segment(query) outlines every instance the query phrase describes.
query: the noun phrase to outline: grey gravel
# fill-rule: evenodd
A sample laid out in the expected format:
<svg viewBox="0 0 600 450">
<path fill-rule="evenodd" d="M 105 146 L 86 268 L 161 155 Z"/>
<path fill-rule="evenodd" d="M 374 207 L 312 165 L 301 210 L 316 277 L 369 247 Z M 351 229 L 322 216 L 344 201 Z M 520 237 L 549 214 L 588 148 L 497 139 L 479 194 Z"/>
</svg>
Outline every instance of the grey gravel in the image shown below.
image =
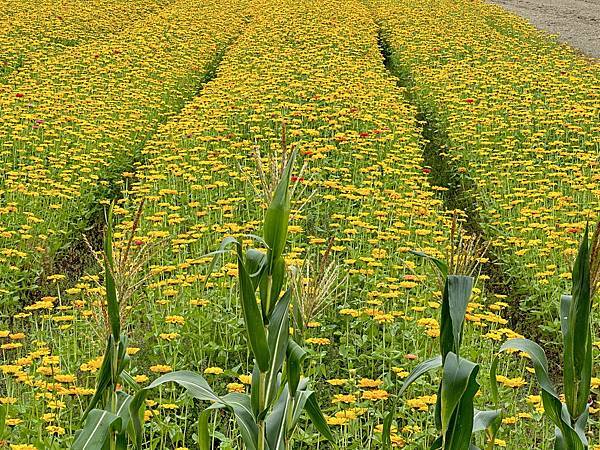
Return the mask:
<svg viewBox="0 0 600 450">
<path fill-rule="evenodd" d="M 559 41 L 566 43 L 580 50 L 589 56 L 600 59 L 600 0 L 488 0 L 492 3 L 498 4 L 515 13 L 527 19 L 538 28 L 558 36 Z"/>
</svg>

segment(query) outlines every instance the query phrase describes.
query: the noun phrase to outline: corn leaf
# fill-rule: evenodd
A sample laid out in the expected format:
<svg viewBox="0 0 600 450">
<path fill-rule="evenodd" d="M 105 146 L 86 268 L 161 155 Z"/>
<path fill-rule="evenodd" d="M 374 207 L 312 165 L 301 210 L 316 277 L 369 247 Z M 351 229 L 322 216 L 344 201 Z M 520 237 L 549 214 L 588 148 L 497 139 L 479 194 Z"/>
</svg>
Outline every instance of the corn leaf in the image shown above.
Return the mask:
<svg viewBox="0 0 600 450">
<path fill-rule="evenodd" d="M 2 404 L 0 406 L 0 439 L 3 437 L 6 429 L 6 425 L 7 409 L 6 405 Z"/>
<path fill-rule="evenodd" d="M 250 399 L 248 395 L 239 393 L 230 393 L 220 398 L 218 402 L 211 405 L 208 409 L 218 409 L 225 408 L 233 412 L 235 418 L 239 428 L 241 436 L 247 450 L 256 450 L 258 443 L 258 427 L 253 413 Z"/>
<path fill-rule="evenodd" d="M 501 410 L 489 410 L 483 411 L 475 410 L 474 415 L 473 424 L 473 428 L 472 432 L 474 433 L 487 430 L 501 415 Z"/>
<path fill-rule="evenodd" d="M 133 398 L 133 397 L 122 391 L 117 391 L 117 407 L 116 414 L 121 420 L 121 426 L 123 434 L 127 429 L 129 425 L 131 417 L 129 407 Z"/>
<path fill-rule="evenodd" d="M 268 343 L 271 356 L 271 362 L 266 377 L 265 408 L 268 408 L 273 400 L 277 390 L 277 378 L 286 356 L 286 351 L 288 347 L 289 329 L 289 307 L 291 296 L 291 290 L 288 289 L 276 306 L 272 314 L 269 327 Z"/>
<path fill-rule="evenodd" d="M 388 412 L 384 418 L 382 433 L 382 444 L 383 450 L 390 450 L 392 447 L 391 435 L 392 425 L 395 414 L 395 410 L 393 410 Z"/>
<path fill-rule="evenodd" d="M 500 347 L 500 352 L 504 352 L 508 350 L 516 350 L 528 354 L 533 364 L 536 377 L 542 390 L 541 395 L 545 413 L 557 428 L 557 438 L 555 444 L 555 448 L 559 449 L 564 444 L 568 450 L 584 450 L 585 446 L 578 434 L 572 427 L 569 412 L 566 406 L 562 404 L 549 378 L 547 358 L 542 348 L 534 342 L 527 339 L 520 339 L 509 339 Z"/>
<path fill-rule="evenodd" d="M 585 231 L 574 266 L 572 276 L 572 295 L 561 297 L 561 327 L 563 335 L 564 353 L 564 387 L 566 404 L 570 414 L 574 418 L 580 417 L 586 408 L 591 386 L 592 346 L 592 339 L 590 331 L 591 295 L 590 272 L 590 261 L 588 237 L 588 226 Z"/>
<path fill-rule="evenodd" d="M 240 295 L 244 320 L 250 346 L 257 364 L 262 372 L 266 372 L 269 370 L 271 358 L 264 326 L 264 320 L 256 300 L 254 286 L 250 277 L 244 265 L 244 261 L 241 244 L 237 243 L 238 265 L 238 272 L 240 288 Z"/>
<path fill-rule="evenodd" d="M 442 367 L 442 356 L 437 356 L 425 361 L 417 366 L 410 374 L 406 379 L 403 384 L 400 390 L 398 395 L 402 395 L 407 388 L 414 382 L 426 373 L 432 370 Z"/>
<path fill-rule="evenodd" d="M 292 339 L 288 339 L 287 354 L 287 362 L 286 366 L 287 372 L 288 383 L 292 397 L 295 396 L 300 380 L 303 361 L 308 353 Z"/>
<path fill-rule="evenodd" d="M 460 345 L 462 338 L 462 334 L 464 319 L 468 303 L 470 299 L 473 285 L 473 278 L 468 276 L 450 275 L 446 279 L 442 304 L 440 331 L 440 340 L 441 354 L 444 361 L 448 353 L 452 352 L 459 356 Z"/>
<path fill-rule="evenodd" d="M 200 415 L 198 421 L 198 442 L 199 450 L 211 450 L 211 440 L 209 431 L 208 426 L 210 415 L 210 410 L 204 410 Z"/>
<path fill-rule="evenodd" d="M 211 274 L 214 270 L 214 268 L 219 257 L 230 250 L 226 249 L 233 244 L 240 244 L 236 238 L 228 236 L 222 240 L 218 250 L 209 253 L 204 255 L 204 257 L 212 256 L 212 260 L 209 264 L 207 272 L 205 276 L 205 280 L 203 285 L 203 289 L 206 289 L 207 284 Z"/>
<path fill-rule="evenodd" d="M 286 241 L 290 210 L 290 198 L 289 187 L 291 175 L 291 170 L 295 161 L 297 151 L 294 150 L 290 157 L 284 170 L 280 181 L 277 186 L 270 204 L 266 211 L 264 223 L 264 239 L 269 248 L 268 257 L 268 273 L 271 274 L 273 269 L 273 264 L 281 257 Z"/>
<path fill-rule="evenodd" d="M 308 389 L 309 378 L 304 378 L 300 380 L 296 393 L 294 397 L 295 401 L 293 406 L 293 410 L 291 415 L 291 419 L 288 425 L 288 433 L 291 433 L 300 418 L 301 413 L 304 409 L 307 400 L 313 393 L 313 391 Z"/>
<path fill-rule="evenodd" d="M 287 385 L 285 385 L 273 409 L 266 419 L 266 435 L 268 446 L 270 450 L 285 450 L 287 426 L 286 421 L 289 409 L 292 408 L 291 399 L 289 395 L 289 391 Z"/>
<path fill-rule="evenodd" d="M 72 450 L 98 450 L 103 448 L 107 440 L 112 429 L 121 429 L 121 418 L 114 414 L 108 411 L 97 409 L 93 409 L 88 415 L 85 425 L 78 435 L 72 446 Z"/>
<path fill-rule="evenodd" d="M 129 407 L 132 425 L 132 433 L 134 440 L 135 448 L 141 448 L 142 443 L 144 402 L 150 390 L 169 382 L 174 382 L 185 388 L 189 395 L 199 400 L 214 402 L 220 402 L 219 398 L 212 390 L 204 378 L 200 375 L 190 371 L 176 371 L 164 375 L 155 380 L 147 387 L 139 390 L 132 399 Z"/>
<path fill-rule="evenodd" d="M 266 254 L 261 251 L 256 249 L 250 248 L 246 252 L 245 266 L 252 280 L 254 288 L 256 289 L 262 279 L 264 279 L 264 270 L 266 267 Z"/>
<path fill-rule="evenodd" d="M 85 421 L 88 415 L 97 405 L 102 398 L 105 391 L 112 381 L 112 373 L 111 366 L 114 352 L 113 337 L 111 334 L 107 340 L 107 346 L 98 375 L 96 385 L 96 389 L 82 417 L 82 421 Z"/>
<path fill-rule="evenodd" d="M 314 393 L 310 393 L 312 394 L 308 395 L 304 409 L 310 417 L 311 421 L 315 427 L 325 438 L 331 442 L 334 442 L 335 440 L 319 406 Z"/>
<path fill-rule="evenodd" d="M 420 251 L 410 250 L 410 253 L 414 255 L 425 259 L 433 264 L 439 271 L 443 279 L 447 279 L 449 270 L 447 264 L 443 261 Z"/>
<path fill-rule="evenodd" d="M 113 211 L 112 206 L 109 210 L 106 229 L 104 239 L 105 270 L 104 271 L 108 313 L 112 335 L 115 342 L 120 342 L 120 310 L 118 297 L 114 278 L 113 239 L 113 231 L 112 227 L 113 217 Z"/>
<path fill-rule="evenodd" d="M 476 378 L 479 369 L 478 365 L 460 357 L 450 351 L 444 364 L 441 395 L 441 409 L 442 431 L 445 450 L 462 450 L 469 447 L 473 429 L 474 412 L 473 399 L 479 388 Z"/>
</svg>

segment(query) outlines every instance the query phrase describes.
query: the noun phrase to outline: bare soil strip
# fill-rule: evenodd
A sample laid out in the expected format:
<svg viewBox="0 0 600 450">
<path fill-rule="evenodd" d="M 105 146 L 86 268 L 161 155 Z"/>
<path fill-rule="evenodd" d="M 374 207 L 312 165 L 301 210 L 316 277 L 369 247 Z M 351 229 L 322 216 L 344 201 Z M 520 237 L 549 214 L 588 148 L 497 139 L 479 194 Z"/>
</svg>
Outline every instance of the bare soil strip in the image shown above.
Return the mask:
<svg viewBox="0 0 600 450">
<path fill-rule="evenodd" d="M 600 0 L 488 0 L 492 3 L 498 4 L 530 21 L 536 27 L 552 34 L 557 34 L 560 42 L 566 43 L 588 55 L 595 58 L 600 58 Z"/>
</svg>

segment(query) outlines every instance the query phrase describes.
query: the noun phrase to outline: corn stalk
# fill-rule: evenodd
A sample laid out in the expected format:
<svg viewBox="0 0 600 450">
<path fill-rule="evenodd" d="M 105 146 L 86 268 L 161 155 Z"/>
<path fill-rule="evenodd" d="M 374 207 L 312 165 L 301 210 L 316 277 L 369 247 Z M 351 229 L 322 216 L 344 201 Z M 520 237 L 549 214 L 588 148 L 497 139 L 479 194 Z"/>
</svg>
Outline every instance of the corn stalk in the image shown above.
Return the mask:
<svg viewBox="0 0 600 450">
<path fill-rule="evenodd" d="M 589 412 L 588 402 L 591 388 L 592 354 L 591 309 L 593 295 L 599 279 L 598 225 L 590 248 L 587 225 L 572 272 L 572 295 L 562 295 L 560 305 L 560 317 L 563 340 L 563 381 L 565 402 L 563 403 L 549 377 L 547 358 L 543 349 L 533 341 L 526 339 L 510 339 L 501 346 L 500 353 L 508 351 L 518 351 L 528 356 L 533 364 L 536 377 L 541 388 L 541 396 L 545 413 L 555 426 L 554 450 L 587 450 L 589 446 L 585 433 Z M 496 356 L 492 368 L 492 381 L 495 381 L 495 372 L 499 361 Z"/>
<path fill-rule="evenodd" d="M 450 269 L 445 262 L 420 252 L 412 252 L 431 262 L 438 270 L 444 282 L 444 286 L 440 322 L 440 354 L 418 365 L 405 380 L 398 394 L 399 398 L 411 384 L 430 371 L 442 368 L 442 379 L 439 386 L 435 411 L 435 422 L 439 435 L 431 445 L 430 449 L 456 450 L 477 449 L 472 443 L 474 432 L 487 431 L 488 435 L 495 435 L 501 419 L 499 410 L 483 411 L 475 410 L 473 400 L 480 387 L 477 381 L 479 365 L 459 356 L 466 310 L 471 296 L 474 280 L 471 276 L 449 274 Z M 394 410 L 387 414 L 384 422 L 383 443 L 386 450 L 391 449 L 391 432 Z M 460 267 L 466 267 L 471 271 L 474 267 L 465 256 Z M 474 247 L 466 246 L 468 253 L 472 255 Z M 456 262 L 457 255 L 453 253 L 453 257 Z M 453 264 L 454 269 L 460 266 Z"/>
<path fill-rule="evenodd" d="M 166 383 L 175 383 L 186 389 L 188 394 L 194 398 L 212 403 L 206 410 L 225 409 L 234 414 L 245 447 L 250 450 L 285 450 L 289 448 L 289 440 L 300 418 L 302 411 L 306 412 L 319 432 L 330 441 L 334 439 L 316 400 L 314 392 L 308 389 L 308 380 L 301 377 L 302 363 L 307 353 L 289 336 L 291 289 L 284 290 L 286 271 L 283 251 L 286 244 L 290 210 L 290 184 L 291 172 L 296 155 L 294 151 L 288 160 L 265 215 L 262 237 L 250 236 L 266 247 L 266 252 L 251 248 L 245 251 L 241 242 L 233 237 L 224 238 L 208 270 L 207 280 L 214 267 L 217 257 L 233 247 L 238 266 L 239 292 L 248 345 L 254 358 L 250 395 L 233 393 L 218 397 L 201 375 L 188 371 L 178 371 L 161 376 L 146 388 L 139 391 L 132 400 L 130 407 L 136 447 L 141 449 L 143 437 L 142 419 L 145 398 L 151 390 Z M 199 425 L 202 449 L 209 449 L 207 415 L 202 415 Z"/>
</svg>

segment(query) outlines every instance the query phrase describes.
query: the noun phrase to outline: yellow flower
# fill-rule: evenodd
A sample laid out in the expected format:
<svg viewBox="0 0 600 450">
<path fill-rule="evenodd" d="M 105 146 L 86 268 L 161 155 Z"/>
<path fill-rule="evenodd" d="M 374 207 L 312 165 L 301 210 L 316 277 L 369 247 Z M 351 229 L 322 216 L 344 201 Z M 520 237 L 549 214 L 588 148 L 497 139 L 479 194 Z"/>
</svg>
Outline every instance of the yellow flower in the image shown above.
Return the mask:
<svg viewBox="0 0 600 450">
<path fill-rule="evenodd" d="M 154 366 L 150 366 L 150 371 L 151 371 L 155 373 L 167 373 L 172 371 L 173 370 L 171 366 L 167 365 L 152 365 Z"/>
<path fill-rule="evenodd" d="M 185 321 L 184 317 L 177 315 L 170 315 L 172 316 L 168 316 L 165 318 L 165 322 L 167 323 L 179 325 L 184 325 Z"/>
<path fill-rule="evenodd" d="M 328 425 L 335 426 L 339 426 L 344 425 L 348 423 L 348 419 L 343 417 L 326 417 L 326 421 Z"/>
<path fill-rule="evenodd" d="M 250 375 L 239 375 L 238 378 L 240 382 L 246 385 L 250 385 L 251 384 L 252 376 Z"/>
<path fill-rule="evenodd" d="M 513 388 L 518 388 L 523 386 L 527 384 L 525 380 L 521 377 L 512 378 L 508 378 L 502 375 L 497 375 L 496 378 L 498 382 L 505 386 Z"/>
<path fill-rule="evenodd" d="M 382 385 L 384 381 L 380 380 L 374 380 L 366 378 L 361 378 L 358 383 L 358 387 L 363 388 L 376 388 Z"/>
<path fill-rule="evenodd" d="M 389 394 L 387 391 L 379 389 L 374 389 L 376 390 L 371 390 L 363 392 L 361 399 L 372 400 L 385 400 L 389 398 Z"/>
<path fill-rule="evenodd" d="M 232 392 L 243 393 L 245 392 L 244 384 L 232 382 L 227 384 L 227 388 L 228 392 Z"/>
<path fill-rule="evenodd" d="M 332 401 L 333 404 L 340 403 L 345 403 L 350 404 L 355 402 L 356 400 L 356 396 L 352 394 L 337 394 L 333 396 Z"/>
<path fill-rule="evenodd" d="M 223 373 L 225 371 L 221 368 L 217 367 L 209 367 L 204 370 L 204 374 L 210 374 L 219 375 Z"/>
</svg>

